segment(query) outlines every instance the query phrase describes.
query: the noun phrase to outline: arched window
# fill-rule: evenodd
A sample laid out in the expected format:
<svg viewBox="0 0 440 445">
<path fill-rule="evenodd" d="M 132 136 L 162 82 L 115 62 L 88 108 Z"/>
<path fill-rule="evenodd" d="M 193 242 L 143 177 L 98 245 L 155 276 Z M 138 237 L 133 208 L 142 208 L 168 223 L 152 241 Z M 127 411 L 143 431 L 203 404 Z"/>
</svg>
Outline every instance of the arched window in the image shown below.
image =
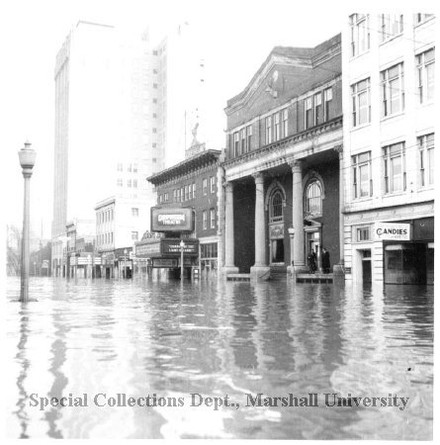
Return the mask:
<svg viewBox="0 0 440 445">
<path fill-rule="evenodd" d="M 271 199 L 270 208 L 270 222 L 278 222 L 283 220 L 283 198 L 282 194 L 280 190 L 276 190 L 273 194 Z"/>
<path fill-rule="evenodd" d="M 312 216 L 320 216 L 322 213 L 322 195 L 321 186 L 318 180 L 314 180 L 306 187 L 305 206 L 305 214 Z"/>
</svg>

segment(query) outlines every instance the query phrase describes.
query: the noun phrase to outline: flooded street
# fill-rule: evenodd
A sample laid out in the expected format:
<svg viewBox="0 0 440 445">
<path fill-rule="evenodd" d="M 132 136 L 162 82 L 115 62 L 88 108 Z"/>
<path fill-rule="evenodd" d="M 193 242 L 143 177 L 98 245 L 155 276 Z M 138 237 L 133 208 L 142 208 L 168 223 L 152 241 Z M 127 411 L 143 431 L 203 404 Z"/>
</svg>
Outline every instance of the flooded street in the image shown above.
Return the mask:
<svg viewBox="0 0 440 445">
<path fill-rule="evenodd" d="M 367 290 L 332 285 L 294 284 L 290 280 L 261 283 L 203 281 L 194 283 L 136 277 L 133 281 L 31 278 L 30 295 L 39 299 L 26 305 L 15 302 L 19 294 L 19 279 L 9 278 L 6 322 L 7 342 L 7 429 L 9 437 L 18 438 L 230 438 L 253 439 L 432 439 L 433 332 L 433 287 L 396 286 Z M 409 398 L 404 410 L 394 406 L 325 406 L 325 395 L 334 393 L 346 398 L 355 397 Z M 271 398 L 317 394 L 319 406 L 246 406 L 250 397 L 260 393 Z M 34 406 L 39 397 L 66 397 L 70 394 L 88 405 L 82 407 Z M 167 406 L 128 406 L 121 396 L 137 398 L 167 399 Z M 216 409 L 205 397 L 225 401 L 225 396 L 238 405 Z M 201 406 L 191 406 L 191 393 L 198 404 L 204 398 Z"/>
</svg>

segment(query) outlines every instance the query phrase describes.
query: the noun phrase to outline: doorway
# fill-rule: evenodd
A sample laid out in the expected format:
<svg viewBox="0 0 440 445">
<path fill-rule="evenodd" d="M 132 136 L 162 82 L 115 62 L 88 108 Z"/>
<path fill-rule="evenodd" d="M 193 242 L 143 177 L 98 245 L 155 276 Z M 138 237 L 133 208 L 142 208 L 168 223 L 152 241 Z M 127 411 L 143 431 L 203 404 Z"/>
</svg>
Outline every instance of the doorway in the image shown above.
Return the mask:
<svg viewBox="0 0 440 445">
<path fill-rule="evenodd" d="M 365 285 L 371 285 L 372 281 L 372 276 L 371 255 L 371 250 L 363 250 L 362 252 L 361 250 L 362 260 L 362 283 Z"/>
</svg>

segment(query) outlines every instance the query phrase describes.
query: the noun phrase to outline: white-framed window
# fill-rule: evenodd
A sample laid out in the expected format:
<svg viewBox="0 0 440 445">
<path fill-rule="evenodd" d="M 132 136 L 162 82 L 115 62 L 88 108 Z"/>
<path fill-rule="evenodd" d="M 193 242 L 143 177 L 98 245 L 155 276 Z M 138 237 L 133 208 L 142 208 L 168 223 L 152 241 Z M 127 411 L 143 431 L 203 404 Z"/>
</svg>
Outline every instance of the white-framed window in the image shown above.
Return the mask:
<svg viewBox="0 0 440 445">
<path fill-rule="evenodd" d="M 181 202 L 181 192 L 180 188 L 176 190 L 176 198 L 177 202 Z"/>
<path fill-rule="evenodd" d="M 195 199 L 196 197 L 196 183 L 193 183 L 192 186 L 192 198 Z"/>
<path fill-rule="evenodd" d="M 168 202 L 169 200 L 169 194 L 167 191 L 164 195 L 164 202 Z"/>
<path fill-rule="evenodd" d="M 371 79 L 367 78 L 351 86 L 352 98 L 352 123 L 353 127 L 355 127 L 367 123 L 371 122 L 371 114 L 370 91 L 370 80 Z"/>
<path fill-rule="evenodd" d="M 206 210 L 205 209 L 202 213 L 202 222 L 203 230 L 207 230 L 208 226 L 208 215 Z"/>
<path fill-rule="evenodd" d="M 417 70 L 418 89 L 419 93 L 419 99 L 420 103 L 423 103 L 434 100 L 435 86 L 435 48 L 430 49 L 416 56 Z"/>
<path fill-rule="evenodd" d="M 242 154 L 246 153 L 246 130 L 247 129 L 243 128 L 240 133 L 241 133 L 241 149 L 240 154 Z"/>
<path fill-rule="evenodd" d="M 210 228 L 213 229 L 216 227 L 216 214 L 215 209 L 210 209 Z"/>
<path fill-rule="evenodd" d="M 384 42 L 392 37 L 403 33 L 403 28 L 404 24 L 403 19 L 403 14 L 380 14 L 380 28 L 381 42 Z"/>
<path fill-rule="evenodd" d="M 278 222 L 283 221 L 283 196 L 281 190 L 277 190 L 272 194 L 270 202 L 270 222 Z"/>
<path fill-rule="evenodd" d="M 284 109 L 282 112 L 282 137 L 284 138 L 288 136 L 288 109 Z"/>
<path fill-rule="evenodd" d="M 185 191 L 184 187 L 181 187 L 181 201 L 184 202 L 185 200 Z"/>
<path fill-rule="evenodd" d="M 369 18 L 368 14 L 359 14 L 358 13 L 350 15 L 351 39 L 351 56 L 354 57 L 363 53 L 370 49 L 370 37 L 369 22 Z"/>
<path fill-rule="evenodd" d="M 403 63 L 399 63 L 381 72 L 382 102 L 382 116 L 384 117 L 392 115 L 403 111 L 405 106 L 404 76 L 403 67 Z"/>
<path fill-rule="evenodd" d="M 405 146 L 405 142 L 398 143 L 383 147 L 384 173 L 384 190 L 386 194 L 389 194 L 404 191 L 406 190 L 406 177 Z"/>
<path fill-rule="evenodd" d="M 138 239 L 138 231 L 133 231 L 132 230 L 131 235 L 132 240 L 137 241 Z"/>
<path fill-rule="evenodd" d="M 320 216 L 322 213 L 322 193 L 321 186 L 320 182 L 316 179 L 315 179 L 309 183 L 306 188 L 305 197 L 305 211 L 306 215 L 311 216 Z"/>
<path fill-rule="evenodd" d="M 208 180 L 207 178 L 203 178 L 202 183 L 202 188 L 203 196 L 206 196 L 208 193 Z"/>
<path fill-rule="evenodd" d="M 250 151 L 252 148 L 252 125 L 248 125 L 246 129 L 247 135 L 247 151 Z"/>
<path fill-rule="evenodd" d="M 434 150 L 434 133 L 429 134 L 418 137 L 419 152 L 419 156 L 420 180 L 420 187 L 432 186 L 434 183 L 434 161 L 435 157 Z"/>
<path fill-rule="evenodd" d="M 123 170 L 123 164 L 121 163 L 117 163 L 117 171 L 122 172 Z"/>
<path fill-rule="evenodd" d="M 215 176 L 211 176 L 210 179 L 210 193 L 215 193 Z"/>
<path fill-rule="evenodd" d="M 314 113 L 315 125 L 319 125 L 321 123 L 322 119 L 322 92 L 321 92 L 314 95 Z"/>
<path fill-rule="evenodd" d="M 363 198 L 372 196 L 373 192 L 372 170 L 371 167 L 371 151 L 362 153 L 352 156 L 352 169 L 353 191 L 353 199 Z"/>
<path fill-rule="evenodd" d="M 189 200 L 190 199 L 189 192 L 189 186 L 187 185 L 184 186 L 185 194 L 185 201 Z"/>
<path fill-rule="evenodd" d="M 305 114 L 304 112 L 305 118 L 305 129 L 309 128 L 313 126 L 313 97 L 311 96 L 307 98 L 306 98 L 304 103 L 305 107 Z"/>
<path fill-rule="evenodd" d="M 268 116 L 267 118 L 266 116 L 266 145 L 272 143 L 272 116 Z"/>
<path fill-rule="evenodd" d="M 280 140 L 281 136 L 280 116 L 280 113 L 275 113 L 274 116 L 274 140 L 276 141 Z"/>
<path fill-rule="evenodd" d="M 139 208 L 133 208 L 135 207 L 131 208 L 131 210 L 132 216 L 137 217 L 139 216 Z"/>
<path fill-rule="evenodd" d="M 133 165 L 133 172 L 136 173 L 138 172 L 138 166 L 135 162 Z"/>
<path fill-rule="evenodd" d="M 133 188 L 137 188 L 138 186 L 138 180 L 137 179 L 133 179 Z"/>
<path fill-rule="evenodd" d="M 324 120 L 326 121 L 330 120 L 331 116 L 331 104 L 333 97 L 333 92 L 332 87 L 331 87 L 324 90 Z"/>
<path fill-rule="evenodd" d="M 132 179 L 128 179 L 127 182 L 127 187 L 130 187 L 131 189 L 132 185 Z"/>
<path fill-rule="evenodd" d="M 117 185 L 118 187 L 122 187 L 123 185 L 123 180 L 122 178 L 118 178 L 117 181 Z"/>
<path fill-rule="evenodd" d="M 356 227 L 356 233 L 355 238 L 357 242 L 371 241 L 371 227 L 369 226 L 364 226 L 362 227 Z"/>
</svg>

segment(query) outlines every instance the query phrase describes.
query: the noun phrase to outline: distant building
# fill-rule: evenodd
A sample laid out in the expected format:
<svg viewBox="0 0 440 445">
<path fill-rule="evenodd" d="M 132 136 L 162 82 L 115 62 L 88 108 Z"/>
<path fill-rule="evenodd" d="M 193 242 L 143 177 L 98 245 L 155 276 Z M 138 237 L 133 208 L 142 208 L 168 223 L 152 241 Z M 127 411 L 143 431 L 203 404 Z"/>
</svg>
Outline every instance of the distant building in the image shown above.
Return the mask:
<svg viewBox="0 0 440 445">
<path fill-rule="evenodd" d="M 436 18 L 431 14 L 356 14 L 350 15 L 343 33 L 344 129 L 344 188 L 345 192 L 344 251 L 346 279 L 358 282 L 393 283 L 434 283 L 434 130 L 437 117 L 434 104 Z"/>
<path fill-rule="evenodd" d="M 66 225 L 66 240 L 65 249 L 63 249 L 63 257 L 62 276 L 69 278 L 70 277 L 93 278 L 96 261 L 95 260 L 95 245 L 94 220 L 83 220 L 75 219 L 70 221 Z"/>
<path fill-rule="evenodd" d="M 98 203 L 95 207 L 96 217 L 96 243 L 97 251 L 101 258 L 101 275 L 108 278 L 115 277 L 120 277 L 132 274 L 133 270 L 132 258 L 129 253 L 133 251 L 134 242 L 139 241 L 145 228 L 146 221 L 150 220 L 145 213 L 145 209 L 137 207 L 137 201 L 130 201 L 119 198 L 112 197 Z"/>
<path fill-rule="evenodd" d="M 195 213 L 195 229 L 191 237 L 198 239 L 200 246 L 200 254 L 199 259 L 202 270 L 218 270 L 219 239 L 218 208 L 219 191 L 222 186 L 219 180 L 218 170 L 221 152 L 220 150 L 207 149 L 200 151 L 181 162 L 150 177 L 148 179 L 155 187 L 157 198 L 157 206 L 165 208 L 170 207 L 180 207 L 193 209 Z"/>
<path fill-rule="evenodd" d="M 67 37 L 56 58 L 55 77 L 55 134 L 53 223 L 52 228 L 54 270 L 61 267 L 61 248 L 67 222 L 73 219 L 93 219 L 95 203 L 109 196 L 130 201 L 146 216 L 145 225 L 148 225 L 148 210 L 154 200 L 152 187 L 144 178 L 163 168 L 163 152 L 158 140 L 159 113 L 157 96 L 158 58 L 154 55 L 147 34 L 135 35 L 107 25 L 80 21 Z"/>
<path fill-rule="evenodd" d="M 225 247 L 223 269 L 226 273 L 237 272 L 250 273 L 254 279 L 266 279 L 272 274 L 284 274 L 289 270 L 297 276 L 308 271 L 307 257 L 312 253 L 316 254 L 318 270 L 322 271 L 321 258 L 322 247 L 326 247 L 330 254 L 332 268 L 341 262 L 342 219 L 340 215 L 342 203 L 340 195 L 342 140 L 342 104 L 341 37 L 338 35 L 313 48 L 275 47 L 243 91 L 228 101 L 225 111 L 227 118 L 227 147 L 223 164 L 225 187 L 221 221 Z"/>
</svg>

